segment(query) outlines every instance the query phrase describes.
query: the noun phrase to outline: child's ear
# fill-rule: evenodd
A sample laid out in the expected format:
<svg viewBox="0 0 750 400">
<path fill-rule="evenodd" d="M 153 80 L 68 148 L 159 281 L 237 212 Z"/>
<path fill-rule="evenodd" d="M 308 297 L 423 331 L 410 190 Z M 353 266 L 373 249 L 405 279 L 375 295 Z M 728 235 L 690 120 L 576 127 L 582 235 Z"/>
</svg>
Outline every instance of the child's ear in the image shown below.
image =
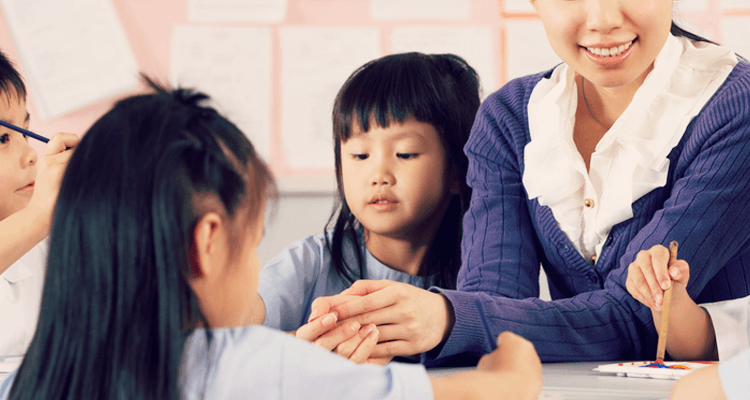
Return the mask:
<svg viewBox="0 0 750 400">
<path fill-rule="evenodd" d="M 222 228 L 222 219 L 217 213 L 209 212 L 199 219 L 193 231 L 193 243 L 190 250 L 191 265 L 190 266 L 190 273 L 192 278 L 200 278 L 212 275 L 215 273 L 220 264 L 224 262 L 223 257 L 222 248 L 224 239 Z"/>
</svg>

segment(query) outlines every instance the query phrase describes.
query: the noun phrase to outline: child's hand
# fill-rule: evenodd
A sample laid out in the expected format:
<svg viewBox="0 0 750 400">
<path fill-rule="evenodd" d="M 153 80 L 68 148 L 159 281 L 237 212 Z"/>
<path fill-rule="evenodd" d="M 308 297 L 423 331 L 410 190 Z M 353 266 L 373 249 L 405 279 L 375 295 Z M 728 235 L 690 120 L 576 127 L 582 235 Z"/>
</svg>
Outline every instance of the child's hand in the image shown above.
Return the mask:
<svg viewBox="0 0 750 400">
<path fill-rule="evenodd" d="M 34 186 L 34 192 L 27 207 L 37 213 L 45 221 L 51 223 L 52 215 L 57 198 L 62 178 L 74 149 L 80 140 L 76 135 L 68 133 L 58 133 L 51 138 L 37 164 L 37 174 Z"/>
<path fill-rule="evenodd" d="M 507 331 L 499 335 L 497 341 L 497 349 L 481 358 L 477 366 L 477 370 L 501 374 L 506 376 L 511 375 L 514 379 L 505 379 L 509 384 L 502 388 L 508 398 L 521 399 L 534 399 L 540 392 L 543 384 L 541 362 L 532 343 L 522 337 Z"/>
<path fill-rule="evenodd" d="M 379 332 L 373 323 L 363 327 L 356 321 L 347 321 L 337 324 L 337 314 L 329 313 L 313 319 L 299 328 L 295 333 L 297 337 L 311 342 L 321 347 L 332 351 L 357 363 L 363 363 L 367 361 L 378 340 Z"/>
<path fill-rule="evenodd" d="M 373 358 L 387 358 L 421 353 L 432 349 L 444 340 L 453 324 L 452 306 L 444 296 L 408 284 L 386 280 L 359 280 L 339 295 L 328 297 L 321 297 L 315 300 L 312 305 L 314 315 L 326 312 L 335 312 L 342 321 L 356 320 L 363 325 L 374 324 L 380 328 L 380 342 L 373 351 Z"/>
<path fill-rule="evenodd" d="M 650 308 L 655 312 L 660 312 L 663 307 L 663 291 L 672 286 L 672 304 L 678 303 L 690 298 L 685 290 L 689 279 L 689 265 L 683 260 L 677 260 L 667 269 L 670 256 L 669 250 L 661 245 L 655 245 L 650 250 L 640 251 L 637 255 L 636 260 L 629 265 L 626 287 L 628 291 L 634 298 Z"/>
</svg>

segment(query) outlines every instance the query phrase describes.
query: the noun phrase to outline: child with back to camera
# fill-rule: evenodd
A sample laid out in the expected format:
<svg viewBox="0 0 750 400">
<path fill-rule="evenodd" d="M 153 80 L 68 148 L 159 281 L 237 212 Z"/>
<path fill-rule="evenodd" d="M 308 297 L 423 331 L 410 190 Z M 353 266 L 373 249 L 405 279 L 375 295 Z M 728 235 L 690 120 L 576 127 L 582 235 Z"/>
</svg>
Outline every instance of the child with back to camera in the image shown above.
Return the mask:
<svg viewBox="0 0 750 400">
<path fill-rule="evenodd" d="M 317 297 L 338 294 L 359 279 L 386 279 L 425 288 L 435 285 L 453 290 L 460 265 L 460 248 L 462 220 L 472 193 L 465 181 L 468 161 L 462 151 L 480 103 L 479 81 L 476 72 L 460 57 L 449 54 L 402 53 L 386 56 L 367 63 L 352 73 L 338 93 L 333 108 L 334 149 L 338 192 L 337 202 L 328 224 L 332 231 L 308 237 L 291 245 L 262 270 L 259 292 L 261 298 L 254 316 L 265 316 L 265 325 L 288 331 L 299 330 L 296 334 L 347 357 L 351 354 L 361 338 L 376 328 L 372 325 L 361 326 L 355 321 L 344 324 L 324 335 L 337 322 L 334 315 L 321 319 L 310 306 Z M 340 342 L 351 337 L 352 341 L 339 347 Z M 319 321 L 307 326 L 308 320 Z"/>
<path fill-rule="evenodd" d="M 22 355 L 31 341 L 38 314 L 44 275 L 46 244 L 43 240 L 49 232 L 54 204 L 62 175 L 78 139 L 75 135 L 64 133 L 57 134 L 48 142 L 41 159 L 29 144 L 26 135 L 2 125 L 0 129 L 0 232 L 2 236 L 0 243 L 0 357 Z M 0 120 L 28 130 L 30 116 L 26 107 L 26 87 L 19 73 L 5 55 L 0 51 Z"/>
<path fill-rule="evenodd" d="M 18 369 L 0 383 L 0 399 L 232 399 L 241 398 L 338 399 L 500 398 L 533 399 L 541 389 L 541 366 L 530 343 L 510 332 L 499 337 L 498 349 L 483 359 L 477 370 L 443 378 L 429 378 L 423 366 L 392 363 L 387 366 L 359 365 L 290 335 L 262 326 L 241 327 L 255 298 L 260 266 L 256 249 L 263 236 L 265 202 L 275 194 L 273 178 L 245 135 L 213 109 L 200 104 L 207 96 L 184 90 L 169 91 L 156 87 L 156 93 L 130 97 L 119 102 L 85 134 L 63 178 L 53 222 L 48 268 L 39 323 L 29 351 Z M 369 352 L 378 335 L 372 338 L 356 351 Z"/>
</svg>

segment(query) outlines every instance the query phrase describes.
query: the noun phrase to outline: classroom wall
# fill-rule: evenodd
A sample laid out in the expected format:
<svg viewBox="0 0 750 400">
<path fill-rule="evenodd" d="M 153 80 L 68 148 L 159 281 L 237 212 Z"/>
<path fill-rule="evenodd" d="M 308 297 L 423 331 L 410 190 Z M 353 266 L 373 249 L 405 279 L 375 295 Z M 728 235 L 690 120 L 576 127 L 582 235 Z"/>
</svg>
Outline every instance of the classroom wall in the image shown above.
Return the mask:
<svg viewBox="0 0 750 400">
<path fill-rule="evenodd" d="M 368 59 L 398 51 L 453 52 L 463 56 L 481 73 L 485 96 L 513 78 L 553 67 L 559 60 L 548 46 L 543 29 L 527 0 L 245 0 L 11 0 L 0 0 L 0 48 L 17 62 L 31 89 L 28 108 L 32 116 L 30 130 L 46 135 L 59 131 L 81 134 L 121 96 L 141 90 L 137 83 L 114 94 L 102 93 L 89 104 L 67 108 L 58 101 L 57 114 L 41 102 L 52 96 L 36 87 L 43 84 L 36 71 L 58 74 L 60 90 L 83 88 L 87 76 L 110 72 L 113 64 L 128 66 L 132 59 L 132 79 L 138 70 L 163 81 L 196 84 L 218 99 L 217 105 L 239 124 L 262 151 L 278 179 L 282 190 L 274 217 L 268 221 L 260 253 L 263 264 L 294 240 L 322 231 L 334 204 L 329 114 L 334 93 L 349 73 Z M 675 18 L 687 27 L 750 57 L 750 3 L 746 0 L 680 0 L 675 2 Z M 95 29 L 96 13 L 113 11 L 111 25 Z M 125 42 L 95 43 L 116 36 L 119 29 Z M 55 67 L 83 68 L 94 68 L 72 72 Z M 88 94 L 97 94 L 95 88 L 85 88 Z M 95 70 L 98 63 L 110 69 Z M 34 143 L 39 152 L 43 145 Z"/>
</svg>

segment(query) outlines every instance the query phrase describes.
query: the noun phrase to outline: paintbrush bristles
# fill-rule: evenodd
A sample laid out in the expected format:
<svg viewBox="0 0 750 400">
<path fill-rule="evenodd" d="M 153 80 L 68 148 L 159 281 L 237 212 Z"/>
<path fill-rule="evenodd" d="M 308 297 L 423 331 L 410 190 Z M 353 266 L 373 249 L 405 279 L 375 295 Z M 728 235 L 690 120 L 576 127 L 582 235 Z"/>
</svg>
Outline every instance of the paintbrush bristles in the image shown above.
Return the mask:
<svg viewBox="0 0 750 400">
<path fill-rule="evenodd" d="M 663 307 L 661 317 L 660 329 L 658 343 L 657 347 L 656 362 L 657 363 L 663 364 L 665 353 L 668 330 L 669 314 L 671 302 L 672 287 L 670 284 L 670 287 L 664 291 L 663 298 Z M 670 257 L 667 268 L 668 270 L 676 260 L 678 247 L 678 243 L 675 241 L 671 241 L 669 249 L 670 253 Z"/>
</svg>

